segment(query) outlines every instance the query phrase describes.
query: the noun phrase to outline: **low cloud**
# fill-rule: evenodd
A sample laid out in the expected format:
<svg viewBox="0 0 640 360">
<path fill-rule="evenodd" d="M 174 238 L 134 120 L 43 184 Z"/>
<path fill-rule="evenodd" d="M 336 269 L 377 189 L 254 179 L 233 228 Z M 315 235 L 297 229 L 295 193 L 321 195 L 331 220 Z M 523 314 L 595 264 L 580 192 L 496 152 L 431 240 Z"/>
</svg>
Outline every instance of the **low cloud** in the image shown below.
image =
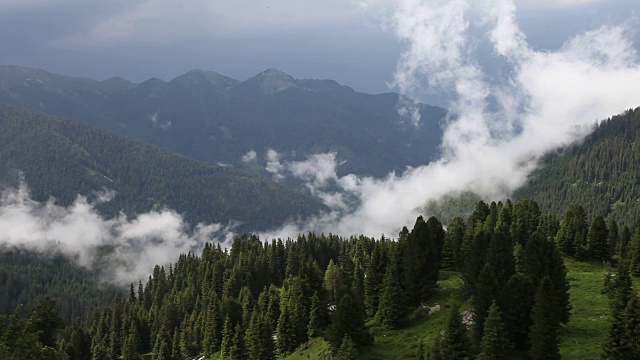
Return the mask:
<svg viewBox="0 0 640 360">
<path fill-rule="evenodd" d="M 233 238 L 233 226 L 225 226 L 218 224 L 199 224 L 191 229 L 181 216 L 174 211 L 167 209 L 140 214 L 131 219 L 121 215 L 112 219 L 105 219 L 96 211 L 95 206 L 103 201 L 108 201 L 113 197 L 113 193 L 105 192 L 98 194 L 96 202 L 89 202 L 86 197 L 78 196 L 74 203 L 67 207 L 57 206 L 53 200 L 43 203 L 31 200 L 27 186 L 23 184 L 17 189 L 6 189 L 0 195 L 0 241 L 0 247 L 15 247 L 31 250 L 44 254 L 61 253 L 76 261 L 81 266 L 93 268 L 98 260 L 100 264 L 99 270 L 105 280 L 117 284 L 123 285 L 146 278 L 156 264 L 165 265 L 177 260 L 177 254 L 192 252 L 200 252 L 206 242 L 219 242 L 229 246 Z"/>
<path fill-rule="evenodd" d="M 332 174 L 322 176 L 333 179 L 339 190 L 324 192 L 317 189 L 320 184 L 308 179 L 310 185 L 325 199 L 336 199 L 332 212 L 300 222 L 295 222 L 262 235 L 266 237 L 292 236 L 303 231 L 329 232 L 345 235 L 359 234 L 395 236 L 403 225 L 411 224 L 429 202 L 439 200 L 448 195 L 471 191 L 488 200 L 504 199 L 525 183 L 528 175 L 537 167 L 542 156 L 550 151 L 578 141 L 591 131 L 596 121 L 640 105 L 640 65 L 631 38 L 632 23 L 602 27 L 571 38 L 558 51 L 540 52 L 529 46 L 516 21 L 516 5 L 510 0 L 469 1 L 465 0 L 399 1 L 367 1 L 367 6 L 407 46 L 398 63 L 394 85 L 401 93 L 418 98 L 422 92 L 436 90 L 453 94 L 449 106 L 450 114 L 442 142 L 443 157 L 428 165 L 408 169 L 400 174 L 392 173 L 382 179 L 350 175 L 339 178 Z M 490 41 L 492 54 L 505 65 L 504 78 L 500 83 L 488 82 L 486 72 L 477 61 L 480 41 Z"/>
</svg>

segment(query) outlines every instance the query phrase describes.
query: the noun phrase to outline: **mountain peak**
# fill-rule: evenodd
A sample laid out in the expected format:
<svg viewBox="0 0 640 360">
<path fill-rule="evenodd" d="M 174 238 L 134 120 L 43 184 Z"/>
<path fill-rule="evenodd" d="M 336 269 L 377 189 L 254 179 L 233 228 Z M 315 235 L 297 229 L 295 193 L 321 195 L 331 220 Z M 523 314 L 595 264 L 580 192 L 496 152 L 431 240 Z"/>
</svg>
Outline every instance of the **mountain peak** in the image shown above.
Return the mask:
<svg viewBox="0 0 640 360">
<path fill-rule="evenodd" d="M 221 89 L 226 89 L 239 82 L 234 79 L 227 77 L 212 71 L 208 71 L 200 69 L 194 69 L 171 80 L 172 83 L 181 82 L 190 84 L 204 82 L 211 84 Z"/>
<path fill-rule="evenodd" d="M 270 68 L 247 80 L 245 83 L 253 83 L 258 85 L 264 95 L 272 95 L 285 90 L 289 88 L 297 86 L 297 81 L 291 76 L 275 68 Z"/>
</svg>

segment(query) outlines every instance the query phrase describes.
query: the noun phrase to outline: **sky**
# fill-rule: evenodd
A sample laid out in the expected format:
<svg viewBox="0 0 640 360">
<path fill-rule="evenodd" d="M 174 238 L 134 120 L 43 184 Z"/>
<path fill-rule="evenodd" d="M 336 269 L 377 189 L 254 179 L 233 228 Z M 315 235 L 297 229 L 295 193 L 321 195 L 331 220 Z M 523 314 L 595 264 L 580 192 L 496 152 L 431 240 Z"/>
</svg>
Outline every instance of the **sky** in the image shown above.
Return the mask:
<svg viewBox="0 0 640 360">
<path fill-rule="evenodd" d="M 120 0 L 98 1 L 74 0 L 0 0 L 0 64 L 34 67 L 65 75 L 87 77 L 103 80 L 117 75 L 137 82 L 153 77 L 167 80 L 195 68 L 214 71 L 241 81 L 273 66 L 297 78 L 334 79 L 359 91 L 374 93 L 399 90 L 393 83 L 398 60 L 407 43 L 396 36 L 385 19 L 376 12 L 376 0 L 237 0 L 232 2 L 216 0 Z M 628 21 L 640 15 L 640 3 L 636 0 L 516 0 L 516 15 L 521 29 L 532 47 L 541 50 L 556 50 L 570 36 L 605 25 Z M 426 92 L 414 95 L 424 102 L 445 104 L 437 94 Z M 478 61 L 492 61 L 481 57 Z"/>
</svg>

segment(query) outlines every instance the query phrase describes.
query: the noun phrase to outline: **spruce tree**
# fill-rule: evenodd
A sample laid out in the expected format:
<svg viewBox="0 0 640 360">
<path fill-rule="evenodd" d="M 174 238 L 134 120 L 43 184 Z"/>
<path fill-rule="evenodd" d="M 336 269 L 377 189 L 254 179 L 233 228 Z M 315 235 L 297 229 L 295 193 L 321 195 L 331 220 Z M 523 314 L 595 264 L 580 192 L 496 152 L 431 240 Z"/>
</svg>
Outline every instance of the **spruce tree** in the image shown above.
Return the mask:
<svg viewBox="0 0 640 360">
<path fill-rule="evenodd" d="M 441 343 L 441 355 L 442 359 L 453 360 L 464 360 L 469 355 L 468 340 L 465 326 L 462 322 L 462 318 L 457 305 L 452 308 L 448 319 L 446 331 Z"/>
<path fill-rule="evenodd" d="M 545 277 L 538 288 L 531 316 L 533 324 L 531 328 L 530 337 L 531 348 L 530 353 L 532 360 L 557 360 L 561 359 L 559 351 L 559 341 L 558 336 L 560 320 L 554 312 L 549 310 L 556 306 L 553 285 L 549 277 Z"/>
<path fill-rule="evenodd" d="M 264 317 L 260 310 L 256 307 L 253 312 L 245 337 L 246 357 L 249 360 L 269 360 L 274 358 L 274 343 L 272 337 L 272 331 L 269 320 Z"/>
<path fill-rule="evenodd" d="M 384 326 L 390 329 L 397 329 L 401 325 L 404 315 L 403 290 L 400 284 L 400 279 L 397 260 L 395 255 L 393 255 L 388 264 L 382 285 L 380 299 L 376 319 L 378 321 Z"/>
<path fill-rule="evenodd" d="M 628 315 L 627 311 L 632 302 L 633 293 L 629 271 L 629 267 L 627 261 L 621 261 L 618 266 L 615 277 L 610 283 L 609 297 L 612 310 L 612 320 L 609 330 L 609 334 L 605 342 L 603 349 L 602 359 L 606 360 L 621 359 L 619 360 L 635 359 L 634 341 L 631 337 L 631 333 L 629 328 Z"/>
<path fill-rule="evenodd" d="M 620 239 L 618 248 L 617 252 L 620 256 L 623 259 L 628 257 L 628 248 L 630 244 L 631 240 L 631 235 L 630 230 L 628 226 L 624 226 Z"/>
<path fill-rule="evenodd" d="M 477 358 L 477 360 L 500 360 L 505 359 L 509 344 L 505 334 L 499 309 L 495 301 L 494 301 L 489 309 L 488 315 L 485 321 L 484 333 L 480 347 L 480 353 Z"/>
<path fill-rule="evenodd" d="M 614 220 L 610 220 L 608 228 L 609 228 L 609 232 L 607 237 L 608 249 L 610 256 L 612 257 L 618 253 L 619 241 L 619 230 L 617 222 Z"/>
<path fill-rule="evenodd" d="M 308 340 L 319 334 L 320 328 L 321 328 L 322 308 L 320 302 L 319 297 L 317 292 L 315 292 L 311 300 L 311 306 L 310 311 L 308 328 L 307 332 Z"/>
<path fill-rule="evenodd" d="M 609 245 L 607 242 L 609 235 L 609 230 L 602 216 L 597 216 L 594 220 L 589 228 L 587 236 L 588 249 L 591 257 L 600 261 L 605 261 L 609 259 Z"/>
<path fill-rule="evenodd" d="M 636 292 L 634 291 L 628 304 L 625 310 L 626 314 L 626 322 L 627 332 L 631 341 L 630 345 L 632 349 L 634 358 L 636 359 L 640 359 L 640 301 Z"/>
<path fill-rule="evenodd" d="M 426 355 L 426 359 L 424 360 L 444 360 L 442 353 L 441 342 L 441 338 L 440 334 L 437 334 L 435 339 L 431 347 L 427 353 Z"/>
<path fill-rule="evenodd" d="M 349 335 L 345 335 L 339 348 L 336 353 L 335 360 L 355 360 L 357 354 L 357 350 L 354 344 Z"/>
<path fill-rule="evenodd" d="M 531 316 L 531 311 L 535 298 L 535 289 L 530 281 L 526 276 L 517 273 L 508 281 L 501 297 L 498 303 L 502 310 L 502 318 L 509 341 L 514 344 L 515 348 L 521 351 L 528 349 L 529 341 L 529 334 L 532 323 Z"/>
</svg>

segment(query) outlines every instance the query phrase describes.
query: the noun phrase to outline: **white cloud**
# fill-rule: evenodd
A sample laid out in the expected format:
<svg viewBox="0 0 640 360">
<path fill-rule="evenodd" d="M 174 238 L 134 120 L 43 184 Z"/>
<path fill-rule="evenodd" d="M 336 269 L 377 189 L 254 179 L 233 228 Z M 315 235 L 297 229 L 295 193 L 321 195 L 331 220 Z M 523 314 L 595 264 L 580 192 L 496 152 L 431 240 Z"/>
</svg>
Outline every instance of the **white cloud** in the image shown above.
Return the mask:
<svg viewBox="0 0 640 360">
<path fill-rule="evenodd" d="M 201 250 L 205 242 L 221 242 L 229 245 L 233 238 L 232 225 L 226 227 L 219 224 L 200 224 L 191 230 L 178 213 L 168 209 L 141 214 L 129 220 L 124 215 L 108 220 L 101 217 L 93 207 L 97 204 L 88 202 L 85 197 L 79 196 L 73 204 L 68 207 L 57 206 L 52 200 L 44 204 L 31 200 L 26 185 L 22 184 L 18 189 L 4 190 L 0 195 L 0 226 L 3 230 L 0 234 L 0 246 L 16 246 L 46 254 L 50 254 L 59 251 L 86 267 L 92 267 L 96 259 L 96 251 L 98 247 L 107 246 L 113 250 L 103 262 L 106 267 L 100 269 L 106 280 L 119 284 L 125 284 L 146 278 L 156 264 L 165 265 L 176 260 L 178 254 Z M 98 201 L 110 200 L 114 193 L 98 194 Z"/>
<path fill-rule="evenodd" d="M 446 195 L 471 190 L 488 199 L 503 199 L 525 183 L 527 177 L 538 165 L 539 159 L 547 152 L 580 139 L 591 130 L 595 121 L 640 105 L 640 65 L 630 39 L 630 24 L 601 28 L 569 39 L 560 50 L 548 52 L 535 51 L 527 43 L 515 20 L 516 6 L 509 0 L 440 0 L 424 1 L 416 0 L 390 1 L 382 0 L 373 3 L 369 8 L 386 11 L 386 23 L 407 46 L 398 63 L 395 84 L 402 93 L 416 96 L 429 87 L 456 94 L 449 107 L 452 117 L 445 131 L 442 145 L 444 156 L 436 162 L 379 179 L 351 175 L 335 179 L 340 191 L 332 193 L 332 197 L 355 198 L 346 207 L 336 206 L 331 213 L 302 222 L 293 223 L 263 235 L 268 236 L 294 236 L 296 232 L 313 230 L 348 235 L 364 233 L 373 236 L 384 234 L 394 236 L 401 226 L 411 224 L 429 201 L 437 201 Z M 480 47 L 476 46 L 478 28 L 493 45 L 493 52 L 511 67 L 504 82 L 496 84 L 486 81 L 485 71 L 475 59 Z M 498 111 L 490 111 L 489 101 L 495 101 Z"/>
<path fill-rule="evenodd" d="M 527 9 L 551 9 L 568 8 L 587 5 L 599 3 L 610 2 L 612 0 L 515 0 L 516 5 L 520 8 Z"/>
<path fill-rule="evenodd" d="M 251 163 L 256 161 L 257 159 L 257 153 L 253 150 L 251 150 L 241 157 L 243 158 L 240 159 L 245 163 Z"/>
</svg>

